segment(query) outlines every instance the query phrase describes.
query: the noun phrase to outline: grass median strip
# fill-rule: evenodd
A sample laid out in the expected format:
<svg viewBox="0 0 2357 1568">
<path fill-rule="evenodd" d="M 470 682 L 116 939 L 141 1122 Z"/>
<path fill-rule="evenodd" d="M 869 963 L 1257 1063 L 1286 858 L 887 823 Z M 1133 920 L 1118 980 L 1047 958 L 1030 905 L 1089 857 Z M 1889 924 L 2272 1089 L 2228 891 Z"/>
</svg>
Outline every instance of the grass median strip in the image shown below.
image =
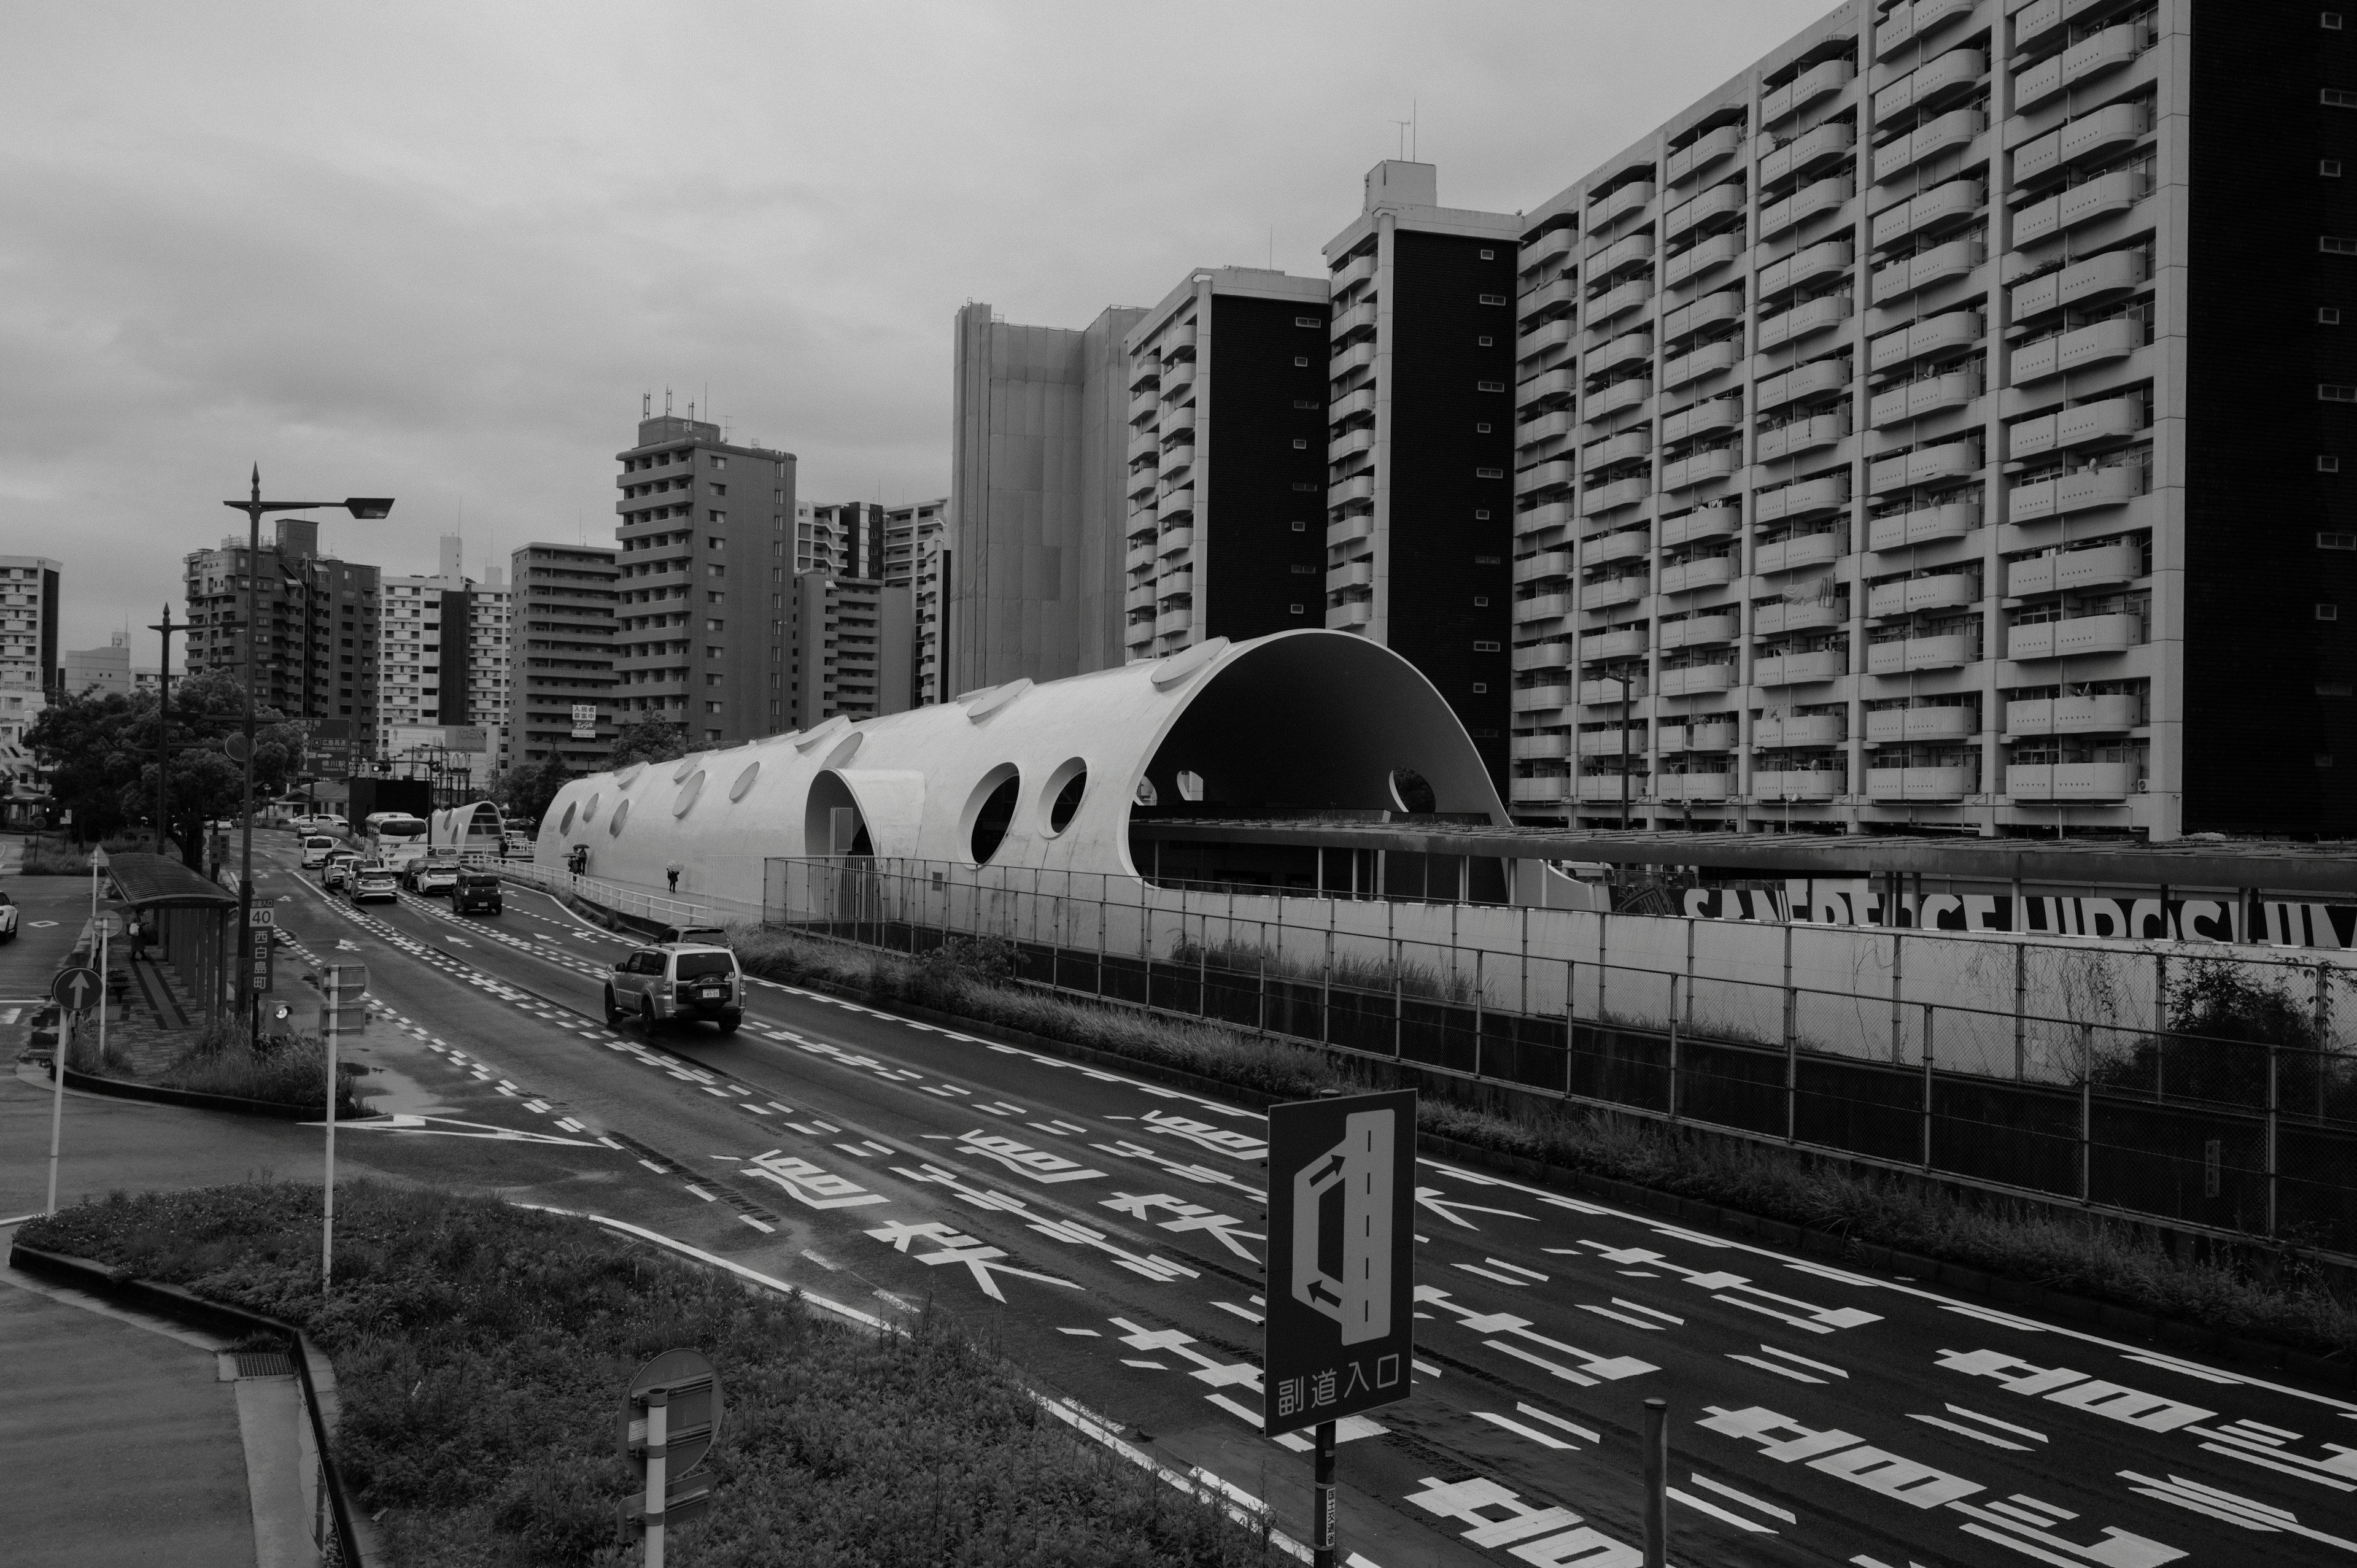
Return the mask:
<svg viewBox="0 0 2357 1568">
<path fill-rule="evenodd" d="M 334 1359 L 344 1414 L 339 1455 L 360 1509 L 381 1519 L 394 1560 L 411 1568 L 538 1563 L 619 1568 L 637 1556 L 616 1543 L 616 1504 L 630 1482 L 615 1440 L 619 1391 L 642 1360 L 674 1345 L 703 1349 L 721 1369 L 729 1413 L 708 1464 L 716 1481 L 711 1516 L 678 1532 L 673 1559 L 683 1564 L 954 1563 L 985 1565 L 1244 1564 L 1290 1561 L 1257 1531 L 1076 1436 L 1040 1408 L 1008 1367 L 941 1321 L 920 1315 L 907 1331 L 880 1334 L 816 1319 L 801 1305 L 579 1220 L 447 1193 L 360 1182 L 339 1187 L 336 1288 L 324 1299 L 318 1285 L 317 1191 L 274 1182 L 104 1199 L 27 1224 L 21 1240 L 297 1323 Z"/>
<path fill-rule="evenodd" d="M 1553 1114 L 1511 1116 L 1428 1095 L 1420 1106 L 1420 1129 L 1478 1147 L 1581 1171 L 2197 1325 L 2221 1333 L 2265 1337 L 2316 1355 L 2357 1359 L 2357 1301 L 2293 1259 L 2269 1278 L 2259 1267 L 2174 1256 L 2146 1231 L 2100 1217 L 2057 1217 L 2054 1210 L 1715 1134 L 1571 1105 Z M 1318 1049 L 1221 1027 L 1046 993 L 1012 983 L 1013 961 L 992 942 L 963 941 L 921 960 L 742 925 L 730 934 L 746 972 L 787 983 L 818 983 L 856 991 L 876 1003 L 908 1002 L 996 1026 L 1113 1053 L 1266 1095 L 1297 1099 L 1358 1083 L 1353 1063 Z"/>
</svg>

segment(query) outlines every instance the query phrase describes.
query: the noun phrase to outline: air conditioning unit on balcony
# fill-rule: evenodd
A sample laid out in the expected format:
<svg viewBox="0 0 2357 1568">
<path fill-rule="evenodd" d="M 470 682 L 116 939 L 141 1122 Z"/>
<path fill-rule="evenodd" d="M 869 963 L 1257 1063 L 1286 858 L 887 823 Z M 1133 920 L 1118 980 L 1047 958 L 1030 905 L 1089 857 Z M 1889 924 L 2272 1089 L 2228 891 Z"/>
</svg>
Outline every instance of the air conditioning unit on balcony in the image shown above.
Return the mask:
<svg viewBox="0 0 2357 1568">
<path fill-rule="evenodd" d="M 2135 791 L 2140 793 L 2149 792 L 2150 785 L 2148 778 L 2138 778 L 2135 783 Z"/>
</svg>

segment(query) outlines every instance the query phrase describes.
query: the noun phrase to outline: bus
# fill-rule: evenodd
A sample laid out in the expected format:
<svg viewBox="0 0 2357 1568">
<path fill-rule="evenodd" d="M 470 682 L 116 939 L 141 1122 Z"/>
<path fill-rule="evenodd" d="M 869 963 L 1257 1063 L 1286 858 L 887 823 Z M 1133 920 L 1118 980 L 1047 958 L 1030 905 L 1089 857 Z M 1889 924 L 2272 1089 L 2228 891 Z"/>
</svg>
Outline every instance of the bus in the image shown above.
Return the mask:
<svg viewBox="0 0 2357 1568">
<path fill-rule="evenodd" d="M 489 801 L 479 801 L 434 812 L 431 842 L 436 850 L 455 851 L 461 855 L 479 853 L 499 858 L 505 851 L 505 826 L 498 806 Z"/>
<path fill-rule="evenodd" d="M 395 868 L 425 852 L 429 832 L 427 822 L 404 812 L 383 811 L 370 814 L 362 825 L 361 836 L 369 860 Z"/>
</svg>

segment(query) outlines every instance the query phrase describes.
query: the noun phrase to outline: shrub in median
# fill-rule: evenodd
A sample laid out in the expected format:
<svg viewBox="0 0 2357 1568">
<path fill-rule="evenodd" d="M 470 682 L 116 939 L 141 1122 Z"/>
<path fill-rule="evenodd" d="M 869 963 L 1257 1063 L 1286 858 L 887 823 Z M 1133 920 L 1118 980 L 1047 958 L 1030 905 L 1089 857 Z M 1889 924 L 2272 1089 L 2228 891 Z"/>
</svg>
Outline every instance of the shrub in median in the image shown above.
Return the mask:
<svg viewBox="0 0 2357 1568">
<path fill-rule="evenodd" d="M 300 1324 L 334 1358 L 343 1412 L 339 1457 L 365 1512 L 381 1510 L 395 1560 L 410 1568 L 636 1563 L 638 1552 L 616 1545 L 616 1503 L 629 1482 L 615 1440 L 621 1389 L 642 1360 L 673 1345 L 702 1348 L 719 1367 L 729 1410 L 708 1465 L 716 1479 L 712 1514 L 675 1533 L 673 1560 L 683 1565 L 957 1563 L 975 1567 L 1264 1563 L 1280 1560 L 1261 1536 L 1074 1436 L 1038 1407 L 1006 1367 L 942 1323 L 924 1319 L 910 1333 L 880 1335 L 813 1318 L 802 1306 L 576 1220 L 472 1198 L 361 1182 L 339 1188 L 336 1288 L 324 1301 L 319 1289 L 317 1190 L 277 1183 L 105 1199 L 26 1224 L 26 1243 L 97 1260 Z"/>
</svg>

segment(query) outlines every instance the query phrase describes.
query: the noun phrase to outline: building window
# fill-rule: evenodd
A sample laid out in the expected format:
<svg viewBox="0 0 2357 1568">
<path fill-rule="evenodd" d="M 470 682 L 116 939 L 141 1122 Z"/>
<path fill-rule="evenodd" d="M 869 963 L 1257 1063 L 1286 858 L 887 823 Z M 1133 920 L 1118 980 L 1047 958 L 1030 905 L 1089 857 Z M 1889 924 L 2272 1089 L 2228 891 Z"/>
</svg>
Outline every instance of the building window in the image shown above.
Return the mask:
<svg viewBox="0 0 2357 1568">
<path fill-rule="evenodd" d="M 2319 102 L 2325 106 L 2341 107 L 2357 107 L 2357 92 L 2343 89 L 2324 88 L 2319 90 Z"/>
<path fill-rule="evenodd" d="M 2319 455 L 2316 460 L 2317 471 L 2324 473 L 2336 473 L 2340 471 L 2340 462 L 2337 455 Z"/>
<path fill-rule="evenodd" d="M 1292 441 L 1292 447 L 1296 450 L 1307 450 L 1308 444 L 1306 439 L 1297 438 Z"/>
<path fill-rule="evenodd" d="M 1316 411 L 1320 405 L 1316 400 L 1297 399 L 1293 402 L 1293 408 L 1297 411 Z"/>
<path fill-rule="evenodd" d="M 1295 356 L 1293 364 L 1297 368 L 1305 368 L 1308 366 L 1310 361 L 1307 356 Z"/>
<path fill-rule="evenodd" d="M 1477 652 L 1496 652 L 1501 650 L 1500 642 L 1493 640 L 1475 640 L 1472 644 L 1473 650 Z M 1477 599 L 1477 605 L 1486 605 L 1486 599 Z"/>
<path fill-rule="evenodd" d="M 1479 335 L 1477 338 L 1477 346 L 1487 348 L 1494 346 L 1494 338 L 1488 335 Z"/>
<path fill-rule="evenodd" d="M 1486 596 L 1476 596 L 1473 600 L 1474 607 L 1485 608 L 1490 606 L 1490 598 Z M 1483 645 L 1476 643 L 1477 649 Z"/>
<path fill-rule="evenodd" d="M 1320 487 L 1313 483 L 1304 482 L 1294 482 L 1293 489 L 1296 492 L 1317 493 Z"/>
<path fill-rule="evenodd" d="M 2357 385 L 2332 383 L 2319 383 L 2318 387 L 2318 397 L 2322 401 L 2343 403 L 2357 403 Z"/>
<path fill-rule="evenodd" d="M 2322 159 L 2318 166 L 2320 177 L 2341 177 L 2342 174 L 2341 161 L 2337 159 Z"/>
<path fill-rule="evenodd" d="M 1486 694 L 1488 691 L 1488 682 L 1473 682 L 1471 688 L 1473 694 Z"/>
<path fill-rule="evenodd" d="M 1298 533 L 1307 532 L 1307 524 L 1305 521 L 1297 520 L 1290 522 L 1291 531 Z"/>
<path fill-rule="evenodd" d="M 2341 325 L 2341 312 L 2339 307 L 2328 306 L 2319 306 L 2317 310 L 2317 322 L 2321 325 Z"/>
<path fill-rule="evenodd" d="M 2342 532 L 2319 532 L 2316 537 L 2317 548 L 2329 550 L 2357 551 L 2357 533 Z"/>
<path fill-rule="evenodd" d="M 716 470 L 725 469 L 726 466 L 726 459 L 725 456 L 712 453 L 709 456 L 710 467 Z"/>
<path fill-rule="evenodd" d="M 1502 392 L 1506 391 L 1505 382 L 1497 381 L 1479 381 L 1477 384 L 1477 391 L 1483 392 Z"/>
<path fill-rule="evenodd" d="M 1504 478 L 1504 470 L 1501 467 L 1481 467 L 1476 468 L 1476 478 L 1485 479 L 1499 479 Z M 2357 400 L 2357 389 L 2352 389 L 2352 400 Z"/>
<path fill-rule="evenodd" d="M 1492 249 L 1486 248 L 1480 250 L 1480 259 L 1486 261 L 1495 260 L 1496 252 Z"/>
<path fill-rule="evenodd" d="M 1294 564 L 1289 569 L 1292 574 L 1308 575 L 1316 575 L 1319 572 L 1319 568 L 1314 565 L 1303 564 Z"/>
<path fill-rule="evenodd" d="M 2350 682 L 2322 682 L 2315 684 L 2315 694 L 2319 696 L 2337 697 L 2347 697 L 2352 695 L 2352 688 Z"/>
<path fill-rule="evenodd" d="M 1501 564 L 1501 557 L 1496 555 L 1476 555 L 1473 563 L 1478 565 L 1497 565 Z M 1486 518 L 1488 514 L 1484 511 L 1477 513 L 1477 517 Z"/>
<path fill-rule="evenodd" d="M 2337 604 L 2319 603 L 2314 606 L 2314 618 L 2319 621 L 2337 621 L 2338 616 Z"/>
<path fill-rule="evenodd" d="M 1507 303 L 1506 295 L 1494 294 L 1481 294 L 1479 301 L 1484 306 L 1504 306 Z"/>
<path fill-rule="evenodd" d="M 2326 30 L 2341 30 L 2344 25 L 2341 14 L 2335 12 L 2326 11 L 2319 14 L 2319 26 Z"/>
<path fill-rule="evenodd" d="M 1293 615 L 1301 615 L 1306 613 L 1304 605 L 1297 603 L 1289 605 L 1289 613 Z"/>
<path fill-rule="evenodd" d="M 1325 323 L 1321 317 L 1311 316 L 1295 317 L 1295 323 L 1297 328 L 1316 328 L 1323 327 Z"/>
<path fill-rule="evenodd" d="M 2357 239 L 2331 236 L 2321 236 L 2319 242 L 2320 251 L 2327 253 L 2344 254 L 2357 254 Z"/>
</svg>

